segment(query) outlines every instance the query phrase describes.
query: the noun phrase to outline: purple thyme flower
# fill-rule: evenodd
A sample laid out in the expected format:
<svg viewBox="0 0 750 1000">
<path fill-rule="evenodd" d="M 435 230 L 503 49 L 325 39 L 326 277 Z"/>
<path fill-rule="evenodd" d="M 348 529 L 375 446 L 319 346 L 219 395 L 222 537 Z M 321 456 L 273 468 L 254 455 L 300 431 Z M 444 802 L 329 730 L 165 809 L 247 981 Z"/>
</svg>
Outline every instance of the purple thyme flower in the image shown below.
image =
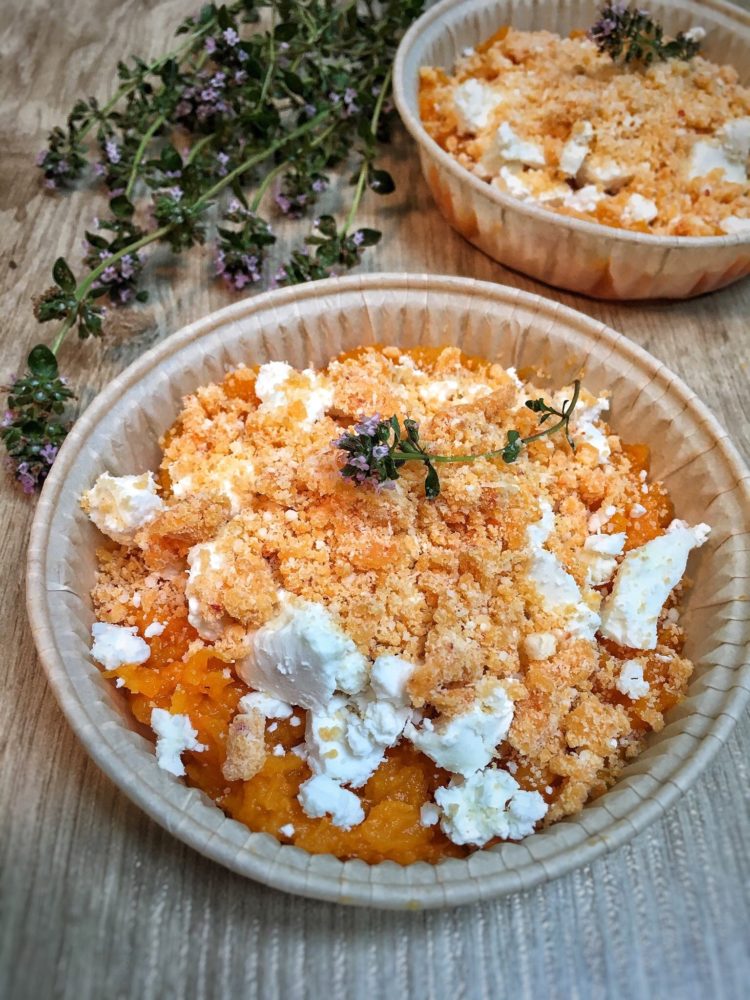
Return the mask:
<svg viewBox="0 0 750 1000">
<path fill-rule="evenodd" d="M 167 193 L 174 201 L 179 202 L 182 198 L 184 193 L 181 187 L 177 186 L 172 187 L 167 189 Z"/>
<path fill-rule="evenodd" d="M 52 465 L 58 453 L 59 449 L 58 447 L 48 442 L 41 450 L 39 454 L 48 465 Z"/>
<path fill-rule="evenodd" d="M 316 113 L 316 107 L 309 103 L 305 105 L 303 110 L 308 118 L 312 118 Z"/>
<path fill-rule="evenodd" d="M 14 413 L 8 410 L 4 413 L 0 426 L 4 428 L 9 426 L 13 423 L 14 417 Z"/>
<path fill-rule="evenodd" d="M 219 152 L 216 157 L 219 164 L 218 171 L 217 171 L 219 176 L 226 176 L 228 171 L 227 167 L 230 159 L 229 155 L 223 152 Z"/>
<path fill-rule="evenodd" d="M 312 190 L 317 193 L 321 193 L 326 190 L 327 184 L 326 180 L 323 178 L 318 178 L 313 181 L 312 186 Z"/>
<path fill-rule="evenodd" d="M 245 50 L 241 48 L 237 50 L 237 58 L 239 62 L 243 63 L 249 58 L 248 54 Z"/>
<path fill-rule="evenodd" d="M 34 493 L 36 486 L 36 479 L 28 473 L 22 473 L 18 475 L 18 480 L 22 487 L 24 493 L 28 495 Z"/>
<path fill-rule="evenodd" d="M 231 48 L 237 45 L 240 39 L 238 34 L 234 28 L 231 27 L 224 30 L 222 34 L 225 41 Z"/>
<path fill-rule="evenodd" d="M 355 426 L 354 430 L 358 434 L 370 437 L 374 437 L 377 432 L 381 419 L 381 415 L 377 413 L 369 417 L 362 415 L 359 416 L 358 422 Z"/>
<path fill-rule="evenodd" d="M 353 234 L 352 239 L 352 243 L 357 247 L 361 246 L 364 241 L 364 235 L 360 229 Z"/>
<path fill-rule="evenodd" d="M 373 447 L 372 452 L 373 458 L 379 460 L 385 458 L 389 453 L 389 447 L 385 444 L 380 444 Z"/>
<path fill-rule="evenodd" d="M 247 72 L 244 70 L 237 70 L 234 75 L 234 83 L 237 85 L 241 85 L 245 83 L 247 79 Z"/>
<path fill-rule="evenodd" d="M 282 193 L 276 194 L 274 199 L 277 205 L 283 214 L 288 214 L 291 208 L 292 204 L 291 200 Z"/>
<path fill-rule="evenodd" d="M 105 143 L 105 148 L 107 157 L 110 163 L 115 164 L 120 163 L 121 155 L 118 145 L 114 139 L 108 139 Z"/>
<path fill-rule="evenodd" d="M 205 51 L 211 56 L 216 50 L 217 44 L 216 39 L 212 37 L 208 37 L 205 41 L 204 46 Z"/>
</svg>

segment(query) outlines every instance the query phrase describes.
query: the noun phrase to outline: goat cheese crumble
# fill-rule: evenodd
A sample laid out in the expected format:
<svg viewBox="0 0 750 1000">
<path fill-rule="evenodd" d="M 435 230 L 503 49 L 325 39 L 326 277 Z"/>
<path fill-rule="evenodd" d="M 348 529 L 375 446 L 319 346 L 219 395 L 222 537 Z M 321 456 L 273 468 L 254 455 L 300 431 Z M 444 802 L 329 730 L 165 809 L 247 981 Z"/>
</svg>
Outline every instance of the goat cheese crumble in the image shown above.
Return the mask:
<svg viewBox="0 0 750 1000">
<path fill-rule="evenodd" d="M 101 474 L 92 488 L 83 495 L 82 503 L 93 523 L 105 534 L 120 544 L 132 545 L 137 532 L 155 518 L 164 507 L 164 502 L 158 494 L 153 473 L 149 471 L 140 475 L 127 475 L 115 477 L 107 472 Z"/>
<path fill-rule="evenodd" d="M 683 577 L 691 550 L 703 545 L 709 536 L 710 528 L 705 523 L 690 528 L 685 521 L 673 520 L 665 533 L 626 554 L 616 574 L 612 591 L 603 604 L 601 612 L 601 634 L 623 646 L 647 650 L 655 649 L 657 644 L 657 626 L 660 613 L 670 593 Z"/>
<path fill-rule="evenodd" d="M 483 846 L 494 837 L 504 839 L 520 839 L 532 833 L 536 824 L 547 813 L 547 804 L 539 792 L 522 790 L 513 776 L 500 768 L 490 767 L 463 778 L 453 778 L 449 784 L 435 791 L 435 801 L 441 812 L 440 827 L 455 844 Z"/>
<path fill-rule="evenodd" d="M 138 634 L 137 626 L 122 626 L 101 622 L 95 622 L 92 626 L 93 645 L 91 650 L 92 656 L 108 670 L 113 670 L 125 665 L 136 664 L 142 664 L 150 658 L 150 647 Z"/>
<path fill-rule="evenodd" d="M 197 740 L 197 732 L 186 714 L 173 714 L 163 709 L 153 707 L 150 719 L 151 727 L 157 736 L 156 751 L 157 764 L 161 768 L 178 777 L 185 775 L 185 767 L 180 756 L 186 751 L 201 752 L 207 748 Z"/>
</svg>

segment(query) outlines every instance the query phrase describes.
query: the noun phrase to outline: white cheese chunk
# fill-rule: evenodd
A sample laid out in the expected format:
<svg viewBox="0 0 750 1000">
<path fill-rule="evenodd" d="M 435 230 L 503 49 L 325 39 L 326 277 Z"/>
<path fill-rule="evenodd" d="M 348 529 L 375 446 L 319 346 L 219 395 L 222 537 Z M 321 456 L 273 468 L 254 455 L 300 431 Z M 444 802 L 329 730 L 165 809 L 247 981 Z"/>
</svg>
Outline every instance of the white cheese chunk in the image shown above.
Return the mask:
<svg viewBox="0 0 750 1000">
<path fill-rule="evenodd" d="M 699 140 L 694 143 L 688 167 L 688 179 L 705 176 L 717 169 L 722 170 L 726 182 L 743 184 L 747 182 L 747 160 L 750 153 L 750 116 L 728 122 L 716 134 L 713 140 Z"/>
<path fill-rule="evenodd" d="M 750 234 L 750 218 L 743 218 L 736 216 L 729 216 L 719 222 L 719 226 L 723 232 L 729 235 L 746 234 Z"/>
<path fill-rule="evenodd" d="M 625 532 L 611 534 L 597 534 L 589 536 L 584 543 L 584 554 L 587 563 L 586 578 L 586 585 L 593 587 L 602 586 L 610 581 L 617 567 L 617 556 L 622 554 L 626 540 Z"/>
<path fill-rule="evenodd" d="M 497 184 L 498 189 L 505 190 L 515 198 L 524 201 L 533 199 L 531 189 L 525 181 L 523 169 L 520 164 L 502 166 L 499 171 L 499 176 L 503 185 Z"/>
<path fill-rule="evenodd" d="M 188 716 L 184 714 L 172 714 L 164 709 L 154 708 L 151 714 L 150 725 L 157 736 L 156 751 L 157 765 L 175 776 L 185 775 L 185 768 L 180 756 L 185 751 L 202 752 L 207 748 L 196 740 L 197 732 L 193 727 Z"/>
<path fill-rule="evenodd" d="M 595 185 L 588 184 L 578 190 L 570 192 L 563 200 L 563 205 L 568 208 L 583 213 L 590 213 L 594 211 L 597 205 L 605 196 Z"/>
<path fill-rule="evenodd" d="M 535 824 L 547 813 L 547 804 L 537 791 L 523 791 L 513 776 L 499 768 L 489 767 L 466 778 L 453 778 L 449 785 L 435 790 L 435 800 L 441 811 L 440 825 L 447 836 L 456 844 L 482 846 L 495 837 L 506 839 L 520 839 L 533 832 Z"/>
<path fill-rule="evenodd" d="M 188 621 L 198 632 L 201 637 L 209 641 L 215 641 L 222 635 L 222 630 L 214 615 L 207 614 L 206 609 L 196 591 L 197 580 L 208 572 L 222 570 L 226 564 L 223 554 L 219 551 L 215 541 L 195 544 L 186 555 L 189 569 L 185 592 L 188 602 Z"/>
<path fill-rule="evenodd" d="M 643 670 L 643 665 L 639 660 L 629 659 L 623 662 L 616 684 L 617 690 L 632 700 L 637 700 L 648 695 L 650 688 L 649 683 L 644 679 Z"/>
<path fill-rule="evenodd" d="M 283 836 L 291 839 L 294 835 L 295 831 L 295 828 L 293 824 L 289 823 L 284 825 L 279 828 L 279 833 Z"/>
<path fill-rule="evenodd" d="M 286 394 L 281 390 L 295 370 L 286 362 L 273 361 L 260 366 L 256 379 L 254 390 L 257 397 L 261 403 L 261 408 L 268 409 L 274 409 L 286 405 Z"/>
<path fill-rule="evenodd" d="M 318 712 L 326 711 L 334 692 L 339 690 L 352 694 L 362 691 L 367 679 L 367 662 L 354 643 L 336 624 L 328 611 L 320 604 L 283 594 L 279 613 L 252 635 L 250 655 L 236 664 L 237 673 L 250 687 L 294 705 Z"/>
<path fill-rule="evenodd" d="M 102 532 L 121 545 L 132 545 L 138 530 L 153 520 L 164 507 L 164 501 L 158 496 L 153 475 L 150 471 L 141 475 L 128 475 L 115 477 L 106 472 L 101 474 L 94 485 L 84 496 L 84 503 L 89 517 Z"/>
<path fill-rule="evenodd" d="M 253 711 L 258 711 L 267 718 L 276 719 L 287 719 L 293 714 L 293 707 L 286 702 L 259 692 L 251 692 L 240 699 L 237 712 L 249 714 Z"/>
<path fill-rule="evenodd" d="M 453 94 L 454 106 L 460 130 L 465 133 L 474 134 L 487 126 L 492 112 L 502 99 L 495 89 L 482 81 L 470 77 L 456 87 Z"/>
<path fill-rule="evenodd" d="M 522 164 L 533 167 L 541 167 L 546 165 L 544 150 L 535 143 L 521 139 L 507 122 L 503 122 L 499 126 L 482 158 L 483 166 L 491 173 L 497 173 L 502 164 Z"/>
<path fill-rule="evenodd" d="M 332 403 L 333 397 L 332 389 L 327 385 L 324 377 L 309 368 L 300 373 L 306 380 L 307 386 L 290 388 L 287 383 L 296 370 L 285 362 L 270 362 L 260 366 L 255 385 L 255 394 L 261 402 L 259 410 L 263 412 L 271 412 L 287 407 L 293 402 L 301 400 L 305 406 L 306 416 L 300 426 L 308 428 L 323 416 Z"/>
<path fill-rule="evenodd" d="M 581 173 L 582 178 L 586 184 L 596 185 L 608 192 L 613 193 L 617 191 L 631 180 L 633 175 L 632 171 L 610 158 L 594 156 L 588 158 Z"/>
<path fill-rule="evenodd" d="M 668 596 L 684 575 L 690 551 L 706 542 L 710 529 L 705 523 L 692 528 L 682 521 L 674 520 L 666 533 L 627 553 L 618 569 L 611 594 L 604 602 L 601 614 L 601 634 L 621 645 L 637 649 L 655 649 L 657 644 L 657 626 L 659 615 Z"/>
<path fill-rule="evenodd" d="M 651 222 L 658 214 L 658 210 L 656 204 L 650 199 L 646 198 L 638 193 L 634 193 L 629 197 L 621 215 L 622 220 L 626 223 Z"/>
<path fill-rule="evenodd" d="M 570 419 L 570 429 L 575 441 L 581 441 L 591 446 L 597 452 L 598 464 L 602 465 L 607 463 L 612 453 L 605 432 L 595 425 L 602 421 L 602 414 L 609 409 L 609 399 L 605 397 L 598 397 L 591 404 L 580 400 Z M 565 398 L 570 399 L 572 389 L 566 392 L 556 393 L 555 397 L 561 405 Z"/>
<path fill-rule="evenodd" d="M 300 786 L 298 799 L 306 815 L 312 818 L 320 818 L 329 814 L 334 825 L 346 830 L 361 823 L 365 818 L 360 798 L 353 792 L 343 788 L 330 778 L 324 775 L 315 775 Z"/>
<path fill-rule="evenodd" d="M 582 121 L 575 126 L 570 137 L 562 149 L 559 164 L 559 169 L 564 175 L 574 178 L 579 172 L 588 154 L 594 131 L 590 121 Z"/>
<path fill-rule="evenodd" d="M 150 646 L 138 635 L 136 626 L 129 627 L 99 622 L 95 622 L 92 626 L 93 645 L 91 651 L 93 657 L 108 670 L 113 670 L 125 665 L 142 664 L 150 658 Z"/>
<path fill-rule="evenodd" d="M 438 808 L 434 803 L 426 802 L 420 807 L 420 825 L 427 827 L 437 824 L 440 818 L 440 812 Z"/>
<path fill-rule="evenodd" d="M 308 712 L 305 747 L 309 766 L 314 774 L 323 774 L 340 783 L 358 787 L 364 784 L 381 763 L 386 748 L 396 742 L 401 734 L 409 714 L 409 709 L 399 709 L 388 702 L 360 699 L 360 707 L 350 703 L 341 695 L 333 697 L 325 711 Z"/>
<path fill-rule="evenodd" d="M 486 682 L 474 705 L 468 710 L 451 718 L 446 722 L 433 724 L 430 720 L 424 720 L 419 729 L 410 723 L 406 726 L 405 735 L 415 746 L 438 765 L 451 772 L 468 776 L 486 766 L 494 756 L 495 749 L 508 733 L 513 716 L 513 703 L 502 686 L 497 681 L 491 680 Z"/>
<path fill-rule="evenodd" d="M 398 706 L 408 707 L 410 703 L 407 691 L 407 685 L 414 669 L 414 665 L 400 657 L 389 654 L 383 654 L 375 659 L 371 670 L 370 681 L 373 693 L 376 698 L 390 702 Z"/>
<path fill-rule="evenodd" d="M 744 163 L 750 155 L 750 115 L 727 122 L 720 131 L 722 143 L 731 159 L 739 163 Z"/>
<path fill-rule="evenodd" d="M 547 632 L 530 633 L 524 640 L 524 650 L 529 660 L 544 660 L 554 655 L 557 650 L 557 640 L 554 634 Z"/>
<path fill-rule="evenodd" d="M 554 515 L 548 502 L 542 498 L 540 502 L 541 519 L 527 528 L 527 539 L 529 547 L 529 561 L 528 578 L 533 584 L 545 611 L 560 617 L 562 626 L 574 637 L 593 640 L 599 624 L 599 616 L 584 601 L 575 579 L 568 573 L 555 555 L 542 547 L 554 528 Z"/>
<path fill-rule="evenodd" d="M 166 629 L 166 624 L 156 621 L 154 621 L 148 625 L 144 631 L 144 638 L 150 638 L 161 635 Z"/>
</svg>

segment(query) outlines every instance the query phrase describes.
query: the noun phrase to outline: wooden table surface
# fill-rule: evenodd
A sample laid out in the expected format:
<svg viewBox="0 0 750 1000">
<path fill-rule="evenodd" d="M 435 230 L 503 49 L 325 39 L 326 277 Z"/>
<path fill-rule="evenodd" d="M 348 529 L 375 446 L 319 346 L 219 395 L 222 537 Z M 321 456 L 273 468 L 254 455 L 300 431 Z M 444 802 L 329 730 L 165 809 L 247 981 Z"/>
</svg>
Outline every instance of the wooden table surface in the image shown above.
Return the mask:
<svg viewBox="0 0 750 1000">
<path fill-rule="evenodd" d="M 4 478 L 0 537 L 0 606 L 3 624 L 3 696 L 0 702 L 0 996 L 12 999 L 62 998 L 305 997 L 502 997 L 746 998 L 750 973 L 750 720 L 747 716 L 697 785 L 662 819 L 624 848 L 569 876 L 524 894 L 455 911 L 403 914 L 357 911 L 287 896 L 244 880 L 194 853 L 142 814 L 92 765 L 50 694 L 33 647 L 24 610 L 24 554 L 33 505 Z M 186 13 L 181 0 L 69 0 L 52 8 L 48 0 L 4 0 L 0 39 L 3 81 L 0 90 L 0 274 L 2 278 L 3 374 L 17 370 L 40 332 L 31 315 L 30 297 L 47 288 L 52 260 L 61 253 L 77 262 L 82 232 L 97 212 L 89 194 L 56 197 L 42 191 L 33 159 L 51 125 L 63 120 L 76 96 L 108 94 L 114 61 L 130 51 L 153 57 L 169 46 L 171 29 Z M 598 302 L 559 293 L 496 265 L 453 233 L 436 212 L 418 170 L 411 142 L 401 134 L 390 157 L 399 188 L 389 199 L 369 198 L 362 222 L 384 229 L 384 244 L 366 257 L 369 270 L 450 273 L 503 282 L 559 299 L 623 332 L 677 372 L 715 412 L 747 459 L 750 452 L 750 429 L 747 422 L 750 281 L 690 302 L 631 305 Z M 173 265 L 165 255 L 151 270 L 151 304 L 117 320 L 117 329 L 100 343 L 66 345 L 61 365 L 75 375 L 82 405 L 148 345 L 231 300 L 211 276 L 210 252 L 205 249 Z"/>
</svg>

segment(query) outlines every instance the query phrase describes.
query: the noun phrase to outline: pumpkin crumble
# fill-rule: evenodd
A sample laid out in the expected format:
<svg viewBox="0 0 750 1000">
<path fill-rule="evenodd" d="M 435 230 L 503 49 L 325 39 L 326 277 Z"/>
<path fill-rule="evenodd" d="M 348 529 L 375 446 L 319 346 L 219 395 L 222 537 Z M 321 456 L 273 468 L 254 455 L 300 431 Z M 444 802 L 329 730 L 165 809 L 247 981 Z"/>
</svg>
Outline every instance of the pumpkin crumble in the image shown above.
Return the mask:
<svg viewBox="0 0 750 1000">
<path fill-rule="evenodd" d="M 717 65 L 699 55 L 641 64 L 617 62 L 581 30 L 566 38 L 547 31 L 523 31 L 507 26 L 457 59 L 452 74 L 438 67 L 423 67 L 420 72 L 420 115 L 427 133 L 465 168 L 505 194 L 559 214 L 632 231 L 668 236 L 721 236 L 750 233 L 750 181 L 747 174 L 750 151 L 750 89 L 740 85 L 737 71 L 729 65 Z M 686 34 L 700 40 L 705 33 L 699 26 Z"/>
<path fill-rule="evenodd" d="M 241 368 L 186 397 L 179 417 L 162 439 L 163 458 L 158 472 L 118 477 L 104 473 L 82 499 L 83 508 L 111 541 L 101 549 L 92 599 L 99 625 L 94 655 L 128 698 L 134 717 L 157 732 L 157 761 L 205 791 L 230 817 L 310 851 L 369 861 L 434 862 L 506 839 L 518 839 L 581 808 L 608 787 L 684 693 L 693 667 L 683 656 L 679 604 L 688 554 L 705 541 L 709 529 L 677 520 L 666 489 L 648 478 L 649 449 L 623 443 L 603 419 L 610 400 L 570 386 L 551 393 L 498 364 L 466 357 L 456 348 L 407 350 L 368 347 L 333 360 L 323 371 L 296 371 L 282 362 Z M 439 492 L 429 498 L 422 458 L 404 460 L 382 430 L 392 415 L 439 465 Z M 371 483 L 358 456 L 347 480 L 341 445 L 355 435 L 375 464 L 395 459 L 391 481 Z M 556 433 L 542 406 L 567 416 L 566 433 Z"/>
</svg>

